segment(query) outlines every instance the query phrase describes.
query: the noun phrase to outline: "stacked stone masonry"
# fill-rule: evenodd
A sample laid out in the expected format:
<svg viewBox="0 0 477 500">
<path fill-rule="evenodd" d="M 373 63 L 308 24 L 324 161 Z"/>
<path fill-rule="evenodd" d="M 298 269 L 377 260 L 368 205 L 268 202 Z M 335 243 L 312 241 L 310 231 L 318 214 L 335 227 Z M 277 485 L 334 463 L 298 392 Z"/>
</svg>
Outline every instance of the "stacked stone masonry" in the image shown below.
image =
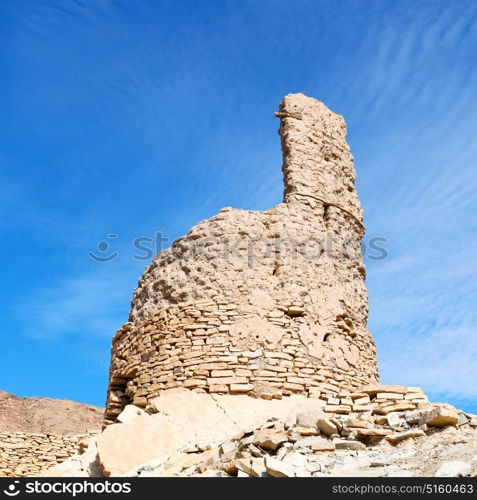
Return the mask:
<svg viewBox="0 0 477 500">
<path fill-rule="evenodd" d="M 79 435 L 69 434 L 61 435 L 55 434 L 29 433 L 6 431 L 0 431 L 0 476 L 31 477 L 39 476 L 41 472 L 61 463 L 79 451 L 81 443 L 85 445 L 92 436 L 97 433 L 93 431 Z"/>
<path fill-rule="evenodd" d="M 219 299 L 174 306 L 157 314 L 137 327 L 127 323 L 117 334 L 113 342 L 113 367 L 106 418 L 113 419 L 130 402 L 141 407 L 166 388 L 181 387 L 215 393 L 247 393 L 256 397 L 277 398 L 295 393 L 318 397 L 323 393 L 335 394 L 344 388 L 357 388 L 375 379 L 373 369 L 375 350 L 369 350 L 367 333 L 354 329 L 351 319 L 338 317 L 330 329 L 326 341 L 321 337 L 314 337 L 310 343 L 309 321 L 302 306 L 295 304 L 277 305 L 263 318 L 245 307 Z"/>
<path fill-rule="evenodd" d="M 330 111 L 323 103 L 300 94 L 290 94 L 283 99 L 278 113 L 283 156 L 284 202 L 271 209 L 260 212 L 225 208 L 217 215 L 196 225 L 168 249 L 159 253 L 140 279 L 134 294 L 129 320 L 118 332 L 113 341 L 106 415 L 106 423 L 111 423 L 129 401 L 144 406 L 163 389 L 182 386 L 193 390 L 224 393 L 245 393 L 258 397 L 279 397 L 293 393 L 314 394 L 358 387 L 378 380 L 374 342 L 366 327 L 368 308 L 361 243 L 364 232 L 362 212 L 356 191 L 353 159 L 346 141 L 346 126 L 342 117 Z"/>
</svg>

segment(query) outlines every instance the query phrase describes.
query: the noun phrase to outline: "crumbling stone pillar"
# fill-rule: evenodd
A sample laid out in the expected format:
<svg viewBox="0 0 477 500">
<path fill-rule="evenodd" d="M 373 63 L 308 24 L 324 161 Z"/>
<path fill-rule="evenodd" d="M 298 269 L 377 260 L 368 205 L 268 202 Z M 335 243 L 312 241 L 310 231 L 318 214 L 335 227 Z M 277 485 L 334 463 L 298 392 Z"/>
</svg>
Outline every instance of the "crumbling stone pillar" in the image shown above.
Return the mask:
<svg viewBox="0 0 477 500">
<path fill-rule="evenodd" d="M 216 393 L 246 393 L 253 397 L 280 398 L 297 392 L 313 397 L 378 381 L 374 342 L 366 327 L 368 309 L 364 267 L 360 251 L 363 234 L 362 212 L 356 191 L 353 158 L 345 139 L 346 126 L 343 118 L 329 110 L 323 103 L 300 94 L 290 94 L 280 104 L 279 112 L 285 189 L 283 203 L 266 211 L 254 211 L 224 208 L 215 216 L 198 224 L 166 250 L 159 253 L 140 279 L 134 294 L 129 320 L 113 339 L 106 417 L 106 423 L 111 423 L 129 401 L 142 406 L 165 389 L 182 386 L 192 390 Z"/>
</svg>

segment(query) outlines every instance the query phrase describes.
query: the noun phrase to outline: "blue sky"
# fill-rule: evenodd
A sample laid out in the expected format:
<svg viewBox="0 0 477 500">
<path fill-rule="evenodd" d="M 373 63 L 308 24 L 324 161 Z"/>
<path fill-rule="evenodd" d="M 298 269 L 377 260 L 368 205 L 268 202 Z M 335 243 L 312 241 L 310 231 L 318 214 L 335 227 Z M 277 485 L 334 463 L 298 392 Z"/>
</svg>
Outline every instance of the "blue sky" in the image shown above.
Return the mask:
<svg viewBox="0 0 477 500">
<path fill-rule="evenodd" d="M 386 237 L 387 259 L 376 261 L 366 257 L 371 310 L 369 327 L 376 338 L 382 382 L 423 386 L 433 400 L 448 401 L 477 414 L 477 240 L 477 3 L 472 0 L 234 0 L 228 1 L 24 0 L 16 2 L 0 0 L 0 219 L 1 241 L 0 389 L 21 395 L 63 398 L 104 405 L 111 337 L 127 317 L 132 292 L 147 261 L 134 259 L 133 238 L 161 233 L 173 240 L 224 206 L 264 210 L 282 201 L 278 121 L 273 115 L 282 96 L 300 91 L 319 99 L 346 118 L 369 237 Z M 103 240 L 120 255 L 109 263 L 97 263 L 87 255 Z"/>
</svg>

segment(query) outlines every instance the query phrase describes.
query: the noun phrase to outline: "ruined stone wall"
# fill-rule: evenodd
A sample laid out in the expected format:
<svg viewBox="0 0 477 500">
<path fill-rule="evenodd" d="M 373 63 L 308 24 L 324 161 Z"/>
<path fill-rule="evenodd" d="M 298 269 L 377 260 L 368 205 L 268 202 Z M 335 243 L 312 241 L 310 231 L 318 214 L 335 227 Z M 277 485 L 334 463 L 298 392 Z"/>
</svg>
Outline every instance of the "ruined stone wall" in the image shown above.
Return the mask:
<svg viewBox="0 0 477 500">
<path fill-rule="evenodd" d="M 0 431 L 0 476 L 33 477 L 39 476 L 42 471 L 50 468 L 64 461 L 78 451 L 81 442 L 86 441 L 99 431 L 93 431 L 79 435 L 69 434 L 61 435 L 55 434 L 29 433 L 6 431 Z"/>
<path fill-rule="evenodd" d="M 107 422 L 113 421 L 124 405 L 131 400 L 144 405 L 162 389 L 181 385 L 197 390 L 221 392 L 245 392 L 255 396 L 286 395 L 292 392 L 315 393 L 321 384 L 328 392 L 331 387 L 355 387 L 378 380 L 374 344 L 366 327 L 368 308 L 360 246 L 364 232 L 361 207 L 354 187 L 355 175 L 352 156 L 345 139 L 346 127 L 342 117 L 332 112 L 322 103 L 301 94 L 292 94 L 283 99 L 278 113 L 283 156 L 284 202 L 269 210 L 260 212 L 225 208 L 217 215 L 198 224 L 156 257 L 140 279 L 134 294 L 129 320 L 113 340 L 107 407 Z"/>
<path fill-rule="evenodd" d="M 113 375 L 106 417 L 113 419 L 129 401 L 139 406 L 146 406 L 147 400 L 159 394 L 161 390 L 177 387 L 182 387 L 216 393 L 247 393 L 256 397 L 277 398 L 295 393 L 318 397 L 323 393 L 334 394 L 342 388 L 355 388 L 376 379 L 374 366 L 375 348 L 370 349 L 368 333 L 355 328 L 350 318 L 337 317 L 325 339 L 310 332 L 310 318 L 306 317 L 303 305 L 286 303 L 271 303 L 268 313 L 263 316 L 256 314 L 251 307 L 216 297 L 210 300 L 171 307 L 156 314 L 138 326 L 126 325 L 118 332 L 113 343 Z"/>
</svg>

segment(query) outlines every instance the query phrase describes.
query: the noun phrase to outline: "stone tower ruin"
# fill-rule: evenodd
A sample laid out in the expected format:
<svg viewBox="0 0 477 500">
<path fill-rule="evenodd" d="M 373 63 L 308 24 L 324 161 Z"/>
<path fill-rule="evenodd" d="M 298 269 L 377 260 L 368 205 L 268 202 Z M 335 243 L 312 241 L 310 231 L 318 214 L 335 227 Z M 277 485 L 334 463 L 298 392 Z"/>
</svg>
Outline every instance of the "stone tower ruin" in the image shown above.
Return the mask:
<svg viewBox="0 0 477 500">
<path fill-rule="evenodd" d="M 258 211 L 224 208 L 215 216 L 198 224 L 166 250 L 159 253 L 143 274 L 134 293 L 129 321 L 119 329 L 113 340 L 105 423 L 112 423 L 128 402 L 143 407 L 166 388 L 182 387 L 195 391 L 214 393 L 239 393 L 267 399 L 285 397 L 294 393 L 317 397 L 324 392 L 330 394 L 376 382 L 378 377 L 374 342 L 366 327 L 368 310 L 365 271 L 360 250 L 364 230 L 361 206 L 356 192 L 353 159 L 346 141 L 346 125 L 343 118 L 329 110 L 323 103 L 302 94 L 290 94 L 281 101 L 278 113 L 283 156 L 284 198 L 282 203 L 266 211 Z"/>
</svg>

